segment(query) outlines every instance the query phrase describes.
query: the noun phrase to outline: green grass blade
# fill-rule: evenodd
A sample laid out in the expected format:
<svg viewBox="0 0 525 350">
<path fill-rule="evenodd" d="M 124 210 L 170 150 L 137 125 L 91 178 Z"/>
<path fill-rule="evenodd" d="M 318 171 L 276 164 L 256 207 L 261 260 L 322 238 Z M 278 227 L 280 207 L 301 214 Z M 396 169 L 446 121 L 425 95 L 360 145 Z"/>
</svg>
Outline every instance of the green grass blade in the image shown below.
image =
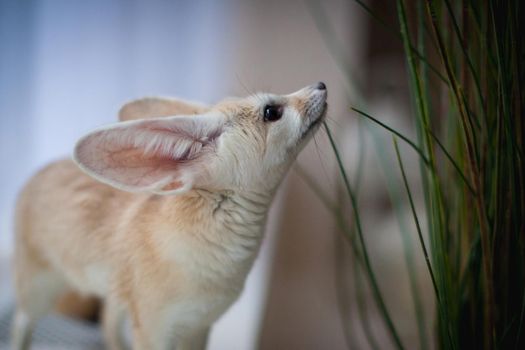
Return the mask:
<svg viewBox="0 0 525 350">
<path fill-rule="evenodd" d="M 359 267 L 363 265 L 353 264 L 353 279 L 356 291 L 356 297 L 357 307 L 362 326 L 363 332 L 371 349 L 377 350 L 381 349 L 377 342 L 372 331 L 371 322 L 370 323 L 369 312 L 366 306 L 367 301 L 364 296 L 365 295 L 364 290 L 363 280 L 361 275 L 362 273 Z"/>
<path fill-rule="evenodd" d="M 385 322 L 385 324 L 394 343 L 397 349 L 404 349 L 395 326 L 386 307 L 382 294 L 378 285 L 376 277 L 371 265 L 367 248 L 362 229 L 359 212 L 356 199 L 348 178 L 339 153 L 331 132 L 326 123 L 323 123 L 330 142 L 330 144 L 336 156 L 337 163 L 348 195 L 351 201 L 357 233 L 363 254 L 364 267 L 376 302 Z"/>
<path fill-rule="evenodd" d="M 480 102 L 481 106 L 485 105 L 483 95 L 481 91 L 481 86 L 479 78 L 479 74 L 476 72 L 469 54 L 468 55 L 466 44 L 460 30 L 449 0 L 445 0 L 445 3 L 448 13 L 453 25 L 454 31 L 459 42 L 459 45 L 465 58 L 472 77 L 474 81 L 475 86 L 477 95 Z M 484 108 L 481 108 L 481 110 L 484 114 L 484 119 L 486 123 L 486 113 Z"/>
<path fill-rule="evenodd" d="M 404 167 L 400 154 L 397 141 L 394 137 L 393 140 L 394 146 L 398 162 L 401 172 L 403 181 L 409 202 L 416 227 L 421 248 L 423 252 L 428 271 L 431 278 L 432 283 L 437 301 L 440 303 L 439 291 L 437 287 L 436 279 L 431 265 L 430 258 L 425 242 L 423 238 L 421 226 L 416 212 L 411 191 L 409 186 Z"/>
<path fill-rule="evenodd" d="M 432 137 L 436 142 L 439 147 L 453 166 L 456 170 L 465 184 L 468 188 L 472 195 L 475 197 L 476 193 L 473 187 L 462 171 L 457 163 L 450 154 L 445 147 L 437 137 L 430 129 L 429 132 Z"/>
<path fill-rule="evenodd" d="M 351 308 L 348 297 L 349 293 L 348 289 L 345 283 L 346 274 L 344 262 L 345 258 L 345 251 L 346 245 L 341 244 L 342 237 L 334 234 L 334 241 L 335 257 L 334 261 L 336 298 L 338 306 L 339 315 L 347 348 L 350 349 L 357 349 L 358 347 L 355 337 L 351 332 L 352 324 L 349 315 Z M 353 261 L 356 266 L 358 261 Z"/>
<path fill-rule="evenodd" d="M 481 231 L 481 238 L 483 257 L 482 259 L 484 272 L 485 292 L 484 290 L 485 315 L 484 319 L 485 325 L 485 347 L 490 348 L 494 342 L 492 331 L 494 328 L 494 299 L 493 284 L 492 265 L 488 221 L 484 205 L 483 191 L 477 191 L 481 187 L 480 182 L 479 165 L 476 157 L 475 144 L 473 141 L 473 131 L 469 126 L 469 117 L 467 113 L 461 89 L 454 74 L 446 47 L 443 40 L 442 29 L 438 23 L 435 6 L 433 0 L 426 0 L 428 13 L 431 19 L 431 23 L 438 43 L 439 52 L 446 71 L 457 107 L 462 120 L 465 137 L 466 147 L 469 163 L 470 178 L 473 180 L 475 192 L 478 194 L 475 198 L 475 203 Z"/>
<path fill-rule="evenodd" d="M 384 128 L 394 134 L 400 138 L 412 147 L 420 156 L 427 166 L 431 165 L 429 161 L 425 156 L 423 152 L 414 142 L 404 135 L 363 111 L 354 107 L 351 107 L 352 110 L 363 116 Z M 475 195 L 474 189 L 455 160 L 452 157 L 445 147 L 435 135 L 431 130 L 428 130 L 429 133 L 436 142 L 447 158 L 451 163 L 454 167 L 459 175 L 465 183 L 473 195 Z"/>
<path fill-rule="evenodd" d="M 308 174 L 301 166 L 297 165 L 294 168 L 299 176 L 320 200 L 322 204 L 326 207 L 336 220 L 337 225 L 343 236 L 348 242 L 351 248 L 354 259 L 354 283 L 356 290 L 357 306 L 357 310 L 365 338 L 372 349 L 380 349 L 373 335 L 371 325 L 365 305 L 365 301 L 362 297 L 364 293 L 361 278 L 356 274 L 360 273 L 358 267 L 363 265 L 363 256 L 359 248 L 359 243 L 356 241 L 354 231 L 347 225 L 339 206 L 331 202 L 328 196 L 325 192 Z M 340 306 L 340 314 L 343 324 L 343 330 L 348 348 L 357 348 L 353 343 L 353 338 L 348 332 L 349 327 L 344 312 L 347 308 L 343 306 L 343 293 L 340 279 L 343 276 L 339 276 L 337 282 L 337 295 Z M 338 264 L 335 268 L 341 268 Z"/>
<path fill-rule="evenodd" d="M 425 101 L 427 97 L 423 91 L 421 74 L 418 69 L 411 47 L 410 31 L 408 27 L 408 23 L 404 1 L 397 0 L 398 16 L 411 85 L 411 90 L 415 105 L 418 135 L 421 145 L 425 150 L 429 160 L 428 170 L 421 168 L 421 176 L 423 181 L 426 198 L 426 204 L 430 237 L 435 264 L 437 268 L 436 283 L 439 291 L 448 292 L 444 297 L 454 298 L 452 290 L 448 288 L 451 284 L 450 263 L 447 254 L 447 230 L 446 217 L 443 205 L 443 197 L 437 172 L 435 154 L 432 139 L 429 133 L 430 123 L 428 105 Z M 443 342 L 442 346 L 450 348 L 457 348 L 453 327 L 454 317 L 454 311 L 452 307 L 440 307 L 438 311 L 439 328 Z M 423 32 L 425 28 L 418 28 L 418 32 Z M 420 26 L 423 21 L 419 21 Z"/>
<path fill-rule="evenodd" d="M 425 164 L 429 165 L 430 163 L 426 156 L 425 156 L 423 152 L 415 143 L 405 136 L 399 132 L 378 120 L 367 113 L 361 110 L 354 107 L 351 107 L 351 111 L 352 110 L 365 117 L 369 119 L 375 123 L 381 126 L 392 133 L 396 135 L 408 144 L 418 153 L 421 158 L 425 163 Z"/>
<path fill-rule="evenodd" d="M 396 178 L 390 173 L 393 166 L 391 158 L 383 151 L 386 147 L 385 143 L 379 134 L 379 130 L 375 128 L 369 123 L 369 131 L 375 144 L 376 154 L 379 159 L 379 164 L 383 172 L 387 191 L 391 203 L 398 223 L 399 231 L 402 242 L 404 260 L 406 269 L 408 274 L 410 291 L 416 318 L 416 327 L 418 332 L 420 347 L 422 350 L 428 348 L 428 337 L 426 329 L 426 318 L 420 292 L 414 256 L 414 250 L 412 241 L 402 208 L 403 206 L 400 190 Z"/>
</svg>

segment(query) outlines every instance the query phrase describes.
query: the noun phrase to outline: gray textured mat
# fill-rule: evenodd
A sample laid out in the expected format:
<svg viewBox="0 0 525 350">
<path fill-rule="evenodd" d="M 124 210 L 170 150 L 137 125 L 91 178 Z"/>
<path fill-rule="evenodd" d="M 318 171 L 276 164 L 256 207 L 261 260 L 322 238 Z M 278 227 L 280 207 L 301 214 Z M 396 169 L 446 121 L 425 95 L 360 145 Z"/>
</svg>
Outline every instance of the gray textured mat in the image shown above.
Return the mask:
<svg viewBox="0 0 525 350">
<path fill-rule="evenodd" d="M 32 349 L 37 350 L 54 350 L 58 349 L 69 350 L 104 350 L 102 334 L 98 327 L 94 325 L 67 318 L 57 315 L 49 315 L 39 321 L 33 334 Z M 9 339 L 12 314 L 11 310 L 0 311 L 0 350 L 9 349 Z"/>
</svg>

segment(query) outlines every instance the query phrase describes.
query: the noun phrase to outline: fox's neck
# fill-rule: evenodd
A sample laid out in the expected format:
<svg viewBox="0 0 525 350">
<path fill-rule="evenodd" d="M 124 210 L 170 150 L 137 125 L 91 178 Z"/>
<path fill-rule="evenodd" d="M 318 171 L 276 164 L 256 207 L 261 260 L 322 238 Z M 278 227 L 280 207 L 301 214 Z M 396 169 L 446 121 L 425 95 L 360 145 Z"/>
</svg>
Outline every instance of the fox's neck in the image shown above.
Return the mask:
<svg viewBox="0 0 525 350">
<path fill-rule="evenodd" d="M 223 275 L 240 276 L 248 272 L 258 252 L 262 238 L 264 227 L 269 206 L 273 197 L 273 193 L 269 194 L 250 192 L 193 190 L 177 199 L 177 204 L 174 209 L 177 216 L 182 215 L 186 226 L 181 228 L 184 233 L 184 236 L 173 237 L 171 244 L 175 250 L 171 256 L 187 267 L 204 274 Z"/>
<path fill-rule="evenodd" d="M 212 216 L 216 230 L 204 231 L 204 236 L 212 242 L 220 244 L 233 260 L 237 260 L 241 261 L 249 258 L 257 252 L 260 244 L 268 210 L 272 197 L 270 194 L 263 194 L 252 192 L 215 192 L 199 191 L 199 194 L 208 200 L 213 201 L 213 207 Z"/>
</svg>

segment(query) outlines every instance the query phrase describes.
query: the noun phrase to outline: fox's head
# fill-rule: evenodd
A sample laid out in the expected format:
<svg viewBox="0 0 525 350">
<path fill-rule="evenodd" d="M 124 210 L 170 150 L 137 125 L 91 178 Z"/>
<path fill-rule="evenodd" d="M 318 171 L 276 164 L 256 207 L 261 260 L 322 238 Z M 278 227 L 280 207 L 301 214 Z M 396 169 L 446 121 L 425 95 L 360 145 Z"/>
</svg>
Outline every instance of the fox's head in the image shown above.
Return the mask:
<svg viewBox="0 0 525 350">
<path fill-rule="evenodd" d="M 130 192 L 149 192 L 161 194 L 179 194 L 194 188 L 213 190 L 273 191 L 277 186 L 300 151 L 319 127 L 326 111 L 327 90 L 323 83 L 317 83 L 288 95 L 258 94 L 244 98 L 225 100 L 210 108 L 195 107 L 201 114 L 176 115 L 165 117 L 160 112 L 156 118 L 145 114 L 143 119 L 124 121 L 101 128 L 86 135 L 79 140 L 75 148 L 74 159 L 83 170 L 99 181 Z M 136 103 L 132 107 L 140 112 L 143 107 Z M 145 99 L 143 103 L 156 103 Z"/>
</svg>

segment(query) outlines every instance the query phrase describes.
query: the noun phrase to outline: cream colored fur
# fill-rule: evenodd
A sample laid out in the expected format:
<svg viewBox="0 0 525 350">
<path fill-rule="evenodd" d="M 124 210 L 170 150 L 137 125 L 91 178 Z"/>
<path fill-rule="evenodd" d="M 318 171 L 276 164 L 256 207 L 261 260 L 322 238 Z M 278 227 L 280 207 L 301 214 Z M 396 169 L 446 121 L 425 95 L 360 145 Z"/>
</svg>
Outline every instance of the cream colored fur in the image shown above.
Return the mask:
<svg viewBox="0 0 525 350">
<path fill-rule="evenodd" d="M 75 150 L 75 161 L 64 160 L 53 163 L 34 176 L 22 191 L 17 205 L 15 259 L 15 283 L 17 306 L 13 332 L 13 349 L 24 349 L 29 346 L 32 327 L 37 320 L 51 309 L 58 296 L 69 290 L 104 298 L 104 331 L 109 349 L 121 349 L 123 345 L 121 333 L 122 321 L 128 316 L 133 323 L 133 349 L 205 349 L 209 327 L 240 295 L 247 274 L 258 252 L 268 209 L 277 187 L 296 156 L 317 128 L 326 108 L 326 91 L 312 86 L 284 96 L 261 94 L 243 99 L 226 100 L 211 108 L 176 100 L 149 98 L 132 102 L 121 109 L 119 117 L 123 122 L 93 131 L 79 141 Z M 282 119 L 271 122 L 264 122 L 264 110 L 267 105 L 282 105 Z"/>
</svg>

